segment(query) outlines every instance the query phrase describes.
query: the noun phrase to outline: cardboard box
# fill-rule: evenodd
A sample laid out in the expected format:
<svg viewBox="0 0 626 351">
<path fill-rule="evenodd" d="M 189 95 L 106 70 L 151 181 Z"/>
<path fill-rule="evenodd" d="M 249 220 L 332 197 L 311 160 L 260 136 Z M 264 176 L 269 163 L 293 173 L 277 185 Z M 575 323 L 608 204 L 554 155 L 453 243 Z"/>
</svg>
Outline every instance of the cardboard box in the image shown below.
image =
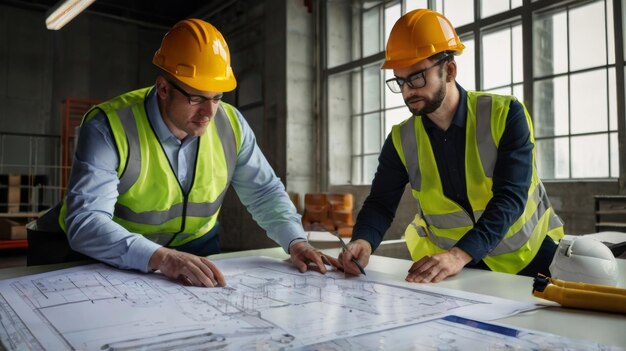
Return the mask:
<svg viewBox="0 0 626 351">
<path fill-rule="evenodd" d="M 48 208 L 48 206 L 44 206 L 43 202 L 44 196 L 44 190 L 48 184 L 47 175 L 32 175 L 22 174 L 18 175 L 0 174 L 0 213 L 11 213 L 34 212 L 39 212 Z"/>
<path fill-rule="evenodd" d="M 19 223 L 15 221 L 8 219 L 0 219 L 0 240 L 22 240 L 27 239 L 27 234 L 25 224 Z"/>
<path fill-rule="evenodd" d="M 7 213 L 15 213 L 20 212 L 20 199 L 21 175 L 9 175 L 8 178 L 8 205 Z"/>
</svg>

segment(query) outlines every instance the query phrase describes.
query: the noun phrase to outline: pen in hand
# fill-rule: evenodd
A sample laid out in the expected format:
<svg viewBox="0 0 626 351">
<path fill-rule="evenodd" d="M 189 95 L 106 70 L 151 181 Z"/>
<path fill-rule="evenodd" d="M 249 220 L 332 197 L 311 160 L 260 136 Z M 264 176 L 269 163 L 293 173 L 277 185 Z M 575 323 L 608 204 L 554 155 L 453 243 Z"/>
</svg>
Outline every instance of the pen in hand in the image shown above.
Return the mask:
<svg viewBox="0 0 626 351">
<path fill-rule="evenodd" d="M 364 275 L 366 275 L 364 269 L 357 259 L 353 256 L 351 259 L 351 260 L 358 268 L 360 272 Z M 345 243 L 338 233 L 333 233 L 339 240 L 341 244 L 342 248 L 342 249 L 344 252 L 348 251 L 347 245 Z"/>
</svg>

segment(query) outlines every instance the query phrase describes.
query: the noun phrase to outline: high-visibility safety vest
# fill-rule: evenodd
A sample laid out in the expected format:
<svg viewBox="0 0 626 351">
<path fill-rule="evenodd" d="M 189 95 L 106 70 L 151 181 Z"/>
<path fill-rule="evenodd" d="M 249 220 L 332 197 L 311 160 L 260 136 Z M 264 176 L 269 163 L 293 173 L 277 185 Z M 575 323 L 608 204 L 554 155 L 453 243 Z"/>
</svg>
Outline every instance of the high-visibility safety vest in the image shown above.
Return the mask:
<svg viewBox="0 0 626 351">
<path fill-rule="evenodd" d="M 145 107 L 145 100 L 151 88 L 145 88 L 124 94 L 94 107 L 86 114 L 83 122 L 90 119 L 100 111 L 104 112 L 109 122 L 118 152 L 119 158 L 118 176 L 120 181 L 118 185 L 118 197 L 114 211 L 113 220 L 131 232 L 143 235 L 154 242 L 171 247 L 180 246 L 209 232 L 215 225 L 225 194 L 233 175 L 242 140 L 242 131 L 234 107 L 221 101 L 216 114 L 203 135 L 199 137 L 194 176 L 188 192 L 183 190 L 170 164 L 162 146 L 149 121 Z M 66 205 L 65 202 L 58 219 L 65 232 Z"/>
<path fill-rule="evenodd" d="M 468 198 L 473 211 L 473 217 L 460 205 L 445 196 L 433 151 L 421 117 L 412 117 L 392 128 L 392 138 L 395 148 L 407 170 L 413 196 L 418 202 L 418 211 L 413 221 L 405 230 L 405 238 L 413 260 L 450 250 L 475 224 L 473 219 L 478 220 L 492 197 L 493 173 L 496 161 L 499 142 L 504 132 L 510 103 L 516 98 L 509 96 L 502 96 L 478 92 L 467 92 L 468 109 L 466 126 L 465 167 Z M 535 150 L 533 146 L 532 159 L 532 177 L 525 209 L 521 215 L 511 226 L 502 240 L 483 260 L 491 270 L 516 274 L 532 261 L 547 234 L 555 241 L 563 237 L 563 224 L 552 208 L 543 185 L 538 177 L 535 165 Z M 535 144 L 530 116 L 524 106 L 524 111 L 530 132 L 531 143 Z"/>
</svg>

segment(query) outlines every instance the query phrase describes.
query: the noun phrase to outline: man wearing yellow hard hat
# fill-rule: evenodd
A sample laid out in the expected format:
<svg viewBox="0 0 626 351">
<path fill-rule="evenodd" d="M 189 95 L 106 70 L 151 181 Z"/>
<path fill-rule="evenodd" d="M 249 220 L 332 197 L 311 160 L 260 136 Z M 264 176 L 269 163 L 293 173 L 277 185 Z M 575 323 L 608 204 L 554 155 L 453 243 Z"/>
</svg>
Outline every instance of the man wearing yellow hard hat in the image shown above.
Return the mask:
<svg viewBox="0 0 626 351">
<path fill-rule="evenodd" d="M 382 149 L 371 191 L 358 216 L 348 250 L 338 257 L 346 273 L 359 274 L 358 268 L 350 259 L 355 258 L 365 266 L 372 252 L 380 243 L 394 216 L 405 187 L 409 183 L 417 205 L 417 214 L 405 231 L 405 239 L 414 262 L 406 278 L 410 282 L 437 282 L 456 274 L 465 266 L 515 274 L 534 276 L 539 272 L 549 276 L 548 267 L 557 248 L 555 241 L 563 237 L 563 224 L 552 208 L 535 166 L 535 141 L 530 117 L 523 104 L 514 97 L 465 90 L 455 81 L 458 68 L 453 56 L 462 54 L 464 47 L 449 20 L 435 11 L 420 9 L 405 14 L 395 24 L 389 36 L 383 69 L 392 69 L 395 77 L 385 82 L 392 92 L 401 94 L 413 116 L 393 127 Z"/>
<path fill-rule="evenodd" d="M 291 260 L 303 273 L 312 262 L 322 273 L 326 271 L 321 254 L 308 243 L 298 215 L 284 188 L 258 147 L 250 127 L 237 109 L 221 101 L 222 93 L 234 90 L 237 84 L 231 66 L 228 46 L 220 32 L 210 24 L 198 19 L 186 19 L 178 23 L 166 34 L 152 61 L 161 71 L 154 86 L 126 93 L 94 107 L 84 116 L 66 199 L 58 217 L 59 224 L 66 233 L 72 250 L 120 268 L 148 272 L 157 270 L 166 276 L 190 285 L 211 287 L 226 284 L 225 279 L 217 266 L 205 256 L 219 252 L 219 233 L 217 219 L 227 188 L 232 184 L 243 203 L 260 226 L 291 255 Z"/>
</svg>

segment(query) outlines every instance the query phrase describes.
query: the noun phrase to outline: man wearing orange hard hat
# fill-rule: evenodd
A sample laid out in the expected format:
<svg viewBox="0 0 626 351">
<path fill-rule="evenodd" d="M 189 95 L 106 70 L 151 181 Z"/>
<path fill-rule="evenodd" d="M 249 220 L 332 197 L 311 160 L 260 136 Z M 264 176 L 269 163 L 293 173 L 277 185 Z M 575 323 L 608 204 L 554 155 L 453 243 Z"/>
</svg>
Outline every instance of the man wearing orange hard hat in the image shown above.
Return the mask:
<svg viewBox="0 0 626 351">
<path fill-rule="evenodd" d="M 454 56 L 462 54 L 464 47 L 450 21 L 438 12 L 420 8 L 405 14 L 395 24 L 389 36 L 383 69 L 392 69 L 395 77 L 385 82 L 392 92 L 401 94 L 413 116 L 393 127 L 382 149 L 376 174 L 370 192 L 358 216 L 348 250 L 338 256 L 345 272 L 359 274 L 358 268 L 351 260 L 355 257 L 363 266 L 368 263 L 369 257 L 382 240 L 393 219 L 405 187 L 409 183 L 418 208 L 416 216 L 405 232 L 406 243 L 414 262 L 406 278 L 410 282 L 437 282 L 456 274 L 465 266 L 515 274 L 534 276 L 539 272 L 549 276 L 549 265 L 557 248 L 556 241 L 563 237 L 563 224 L 552 208 L 535 166 L 535 141 L 530 117 L 523 104 L 514 97 L 465 90 L 456 82 L 457 68 Z"/>
<path fill-rule="evenodd" d="M 85 115 L 81 128 L 66 199 L 58 212 L 58 224 L 67 235 L 71 248 L 80 253 L 119 268 L 140 270 L 144 272 L 157 271 L 184 284 L 198 286 L 224 286 L 227 282 L 218 267 L 205 256 L 219 252 L 219 229 L 217 219 L 227 188 L 232 185 L 245 206 L 269 237 L 281 245 L 301 272 L 306 271 L 312 262 L 322 273 L 326 271 L 321 253 L 308 243 L 300 219 L 282 184 L 261 152 L 250 127 L 237 108 L 221 101 L 223 92 L 235 90 L 237 83 L 231 67 L 229 49 L 221 33 L 211 24 L 199 19 L 187 19 L 177 23 L 165 36 L 152 61 L 161 71 L 153 86 L 126 93 L 94 107 Z"/>
</svg>

